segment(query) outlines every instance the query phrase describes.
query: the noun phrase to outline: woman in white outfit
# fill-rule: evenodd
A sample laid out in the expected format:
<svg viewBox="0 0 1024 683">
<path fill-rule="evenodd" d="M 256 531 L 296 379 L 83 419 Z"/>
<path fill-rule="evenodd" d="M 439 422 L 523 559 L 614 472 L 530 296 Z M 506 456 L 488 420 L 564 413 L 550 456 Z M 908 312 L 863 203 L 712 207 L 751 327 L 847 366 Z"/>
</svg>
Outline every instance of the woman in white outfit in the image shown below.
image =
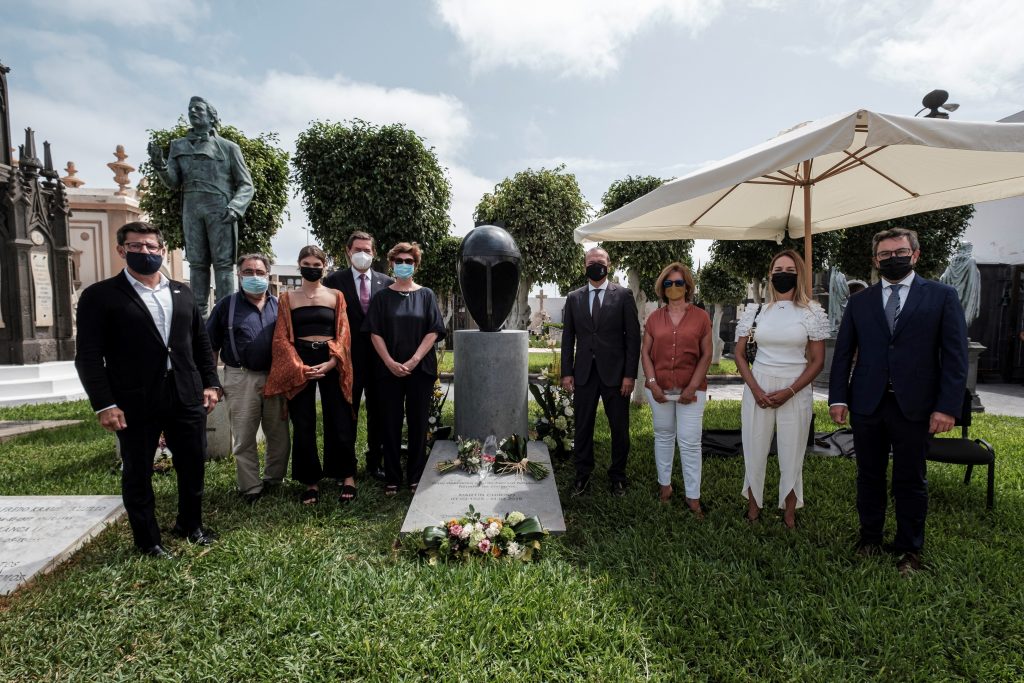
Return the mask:
<svg viewBox="0 0 1024 683">
<path fill-rule="evenodd" d="M 787 250 L 776 255 L 770 264 L 766 303 L 760 307 L 749 304 L 737 326 L 736 365 L 746 384 L 741 407 L 742 435 L 745 471 L 742 495 L 749 501 L 745 517 L 750 523 L 758 519 L 762 508 L 767 458 L 773 434 L 776 434 L 780 474 L 778 506 L 783 510 L 783 523 L 790 528 L 796 527 L 795 510 L 803 505 L 802 469 L 812 414 L 812 381 L 822 369 L 824 360 L 824 341 L 830 333 L 827 316 L 820 305 L 810 299 L 805 282 L 805 263 L 795 251 Z M 746 362 L 745 351 L 753 326 L 757 353 L 752 368 Z"/>
<path fill-rule="evenodd" d="M 683 264 L 676 262 L 664 267 L 655 284 L 655 292 L 666 304 L 647 318 L 640 357 L 647 380 L 646 391 L 651 410 L 654 433 L 654 449 L 661 501 L 668 501 L 672 494 L 671 478 L 676 442 L 679 446 L 687 507 L 699 518 L 704 517 L 700 499 L 702 456 L 701 449 L 702 421 L 706 398 L 706 375 L 712 356 L 711 321 L 705 311 L 692 305 L 694 282 L 690 270 Z"/>
</svg>

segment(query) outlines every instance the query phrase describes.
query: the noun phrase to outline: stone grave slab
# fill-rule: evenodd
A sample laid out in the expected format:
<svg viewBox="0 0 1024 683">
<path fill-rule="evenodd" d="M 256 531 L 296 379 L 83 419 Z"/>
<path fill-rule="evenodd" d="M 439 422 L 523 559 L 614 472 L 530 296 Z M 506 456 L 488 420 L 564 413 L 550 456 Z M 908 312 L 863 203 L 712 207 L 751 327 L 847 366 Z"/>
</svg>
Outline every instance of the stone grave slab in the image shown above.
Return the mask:
<svg viewBox="0 0 1024 683">
<path fill-rule="evenodd" d="M 38 574 L 49 572 L 104 529 L 126 513 L 120 496 L 0 496 L 0 595 L 10 594 Z"/>
<path fill-rule="evenodd" d="M 433 447 L 418 487 L 401 528 L 402 535 L 465 513 L 470 505 L 484 516 L 502 516 L 514 510 L 529 516 L 536 515 L 552 535 L 565 533 L 565 524 L 553 470 L 545 479 L 538 481 L 529 476 L 491 474 L 481 481 L 479 475 L 456 471 L 441 475 L 434 466 L 441 461 L 453 459 L 458 455 L 455 441 L 438 441 Z M 527 448 L 527 458 L 551 466 L 551 460 L 546 445 L 539 441 L 529 441 Z"/>
<path fill-rule="evenodd" d="M 0 421 L 0 442 L 2 442 L 22 435 L 44 430 L 79 424 L 83 420 L 41 420 L 7 421 Z"/>
</svg>

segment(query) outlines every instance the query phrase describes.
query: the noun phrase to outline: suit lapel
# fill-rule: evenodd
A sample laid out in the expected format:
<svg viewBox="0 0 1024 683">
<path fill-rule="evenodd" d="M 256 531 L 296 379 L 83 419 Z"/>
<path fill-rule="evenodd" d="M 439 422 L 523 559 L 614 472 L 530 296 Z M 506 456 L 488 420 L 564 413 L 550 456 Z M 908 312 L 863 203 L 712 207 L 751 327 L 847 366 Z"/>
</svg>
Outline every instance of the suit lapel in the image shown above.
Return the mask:
<svg viewBox="0 0 1024 683">
<path fill-rule="evenodd" d="M 182 325 L 190 325 L 191 319 L 192 308 L 183 291 L 182 284 L 173 280 L 169 280 L 169 289 L 171 296 L 171 323 L 168 336 L 168 342 L 181 337 L 176 336 L 176 332 L 180 334 L 180 329 Z M 239 293 L 235 293 L 230 296 L 237 296 Z"/>
<path fill-rule="evenodd" d="M 128 279 L 126 272 L 122 270 L 122 273 L 115 278 L 115 285 L 128 297 L 131 302 L 139 308 L 142 313 L 148 328 L 162 344 L 162 336 L 156 326 L 151 313 L 139 296 L 131 282 Z"/>
<path fill-rule="evenodd" d="M 905 327 L 908 323 L 906 322 L 913 314 L 920 304 L 926 293 L 925 279 L 918 275 L 915 275 L 907 295 L 905 303 L 902 307 L 893 332 L 893 337 L 897 336 Z"/>
<path fill-rule="evenodd" d="M 889 329 L 884 310 L 882 294 L 882 285 L 877 283 L 870 288 L 866 294 L 868 298 L 868 305 L 871 310 L 871 315 L 876 321 L 882 330 L 889 334 Z"/>
<path fill-rule="evenodd" d="M 388 286 L 388 284 L 381 273 L 371 270 L 371 297 Z"/>
</svg>

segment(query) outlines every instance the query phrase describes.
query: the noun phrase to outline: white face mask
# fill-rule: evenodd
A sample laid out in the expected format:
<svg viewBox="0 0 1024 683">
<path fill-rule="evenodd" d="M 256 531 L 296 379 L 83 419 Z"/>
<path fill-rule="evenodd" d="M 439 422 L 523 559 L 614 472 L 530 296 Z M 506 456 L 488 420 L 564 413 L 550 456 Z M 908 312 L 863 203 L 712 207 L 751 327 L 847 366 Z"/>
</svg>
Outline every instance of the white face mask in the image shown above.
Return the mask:
<svg viewBox="0 0 1024 683">
<path fill-rule="evenodd" d="M 372 265 L 372 255 L 365 252 L 356 252 L 351 255 L 350 260 L 351 264 L 358 270 L 365 271 Z"/>
</svg>

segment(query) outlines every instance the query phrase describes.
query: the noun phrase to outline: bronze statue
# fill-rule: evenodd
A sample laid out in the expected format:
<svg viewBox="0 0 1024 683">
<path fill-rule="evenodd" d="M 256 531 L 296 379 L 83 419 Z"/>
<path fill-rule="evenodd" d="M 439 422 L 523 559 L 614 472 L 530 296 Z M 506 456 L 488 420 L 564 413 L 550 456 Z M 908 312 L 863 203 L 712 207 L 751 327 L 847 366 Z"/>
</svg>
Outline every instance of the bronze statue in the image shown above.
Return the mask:
<svg viewBox="0 0 1024 683">
<path fill-rule="evenodd" d="M 190 266 L 190 283 L 202 316 L 207 316 L 210 284 L 210 269 L 213 265 L 216 302 L 236 291 L 234 268 L 238 242 L 238 221 L 244 214 L 254 194 L 253 182 L 238 145 L 219 136 L 216 131 L 220 121 L 216 111 L 203 97 L 193 96 L 189 102 L 188 115 L 191 128 L 186 136 L 172 140 L 166 162 L 159 144 L 151 142 L 148 150 L 154 168 L 162 182 L 171 189 L 181 189 L 183 194 L 182 217 L 186 259 Z"/>
</svg>

